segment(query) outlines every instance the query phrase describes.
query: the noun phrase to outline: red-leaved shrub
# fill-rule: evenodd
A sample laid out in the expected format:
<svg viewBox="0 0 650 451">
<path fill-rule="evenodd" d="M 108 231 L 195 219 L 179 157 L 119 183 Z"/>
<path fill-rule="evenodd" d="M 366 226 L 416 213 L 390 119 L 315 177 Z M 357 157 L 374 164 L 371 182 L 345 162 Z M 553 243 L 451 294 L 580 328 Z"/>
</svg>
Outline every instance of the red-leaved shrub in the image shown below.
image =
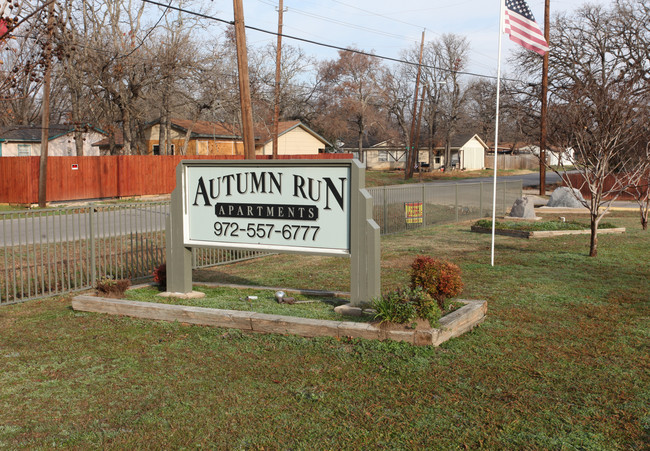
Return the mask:
<svg viewBox="0 0 650 451">
<path fill-rule="evenodd" d="M 441 310 L 445 311 L 445 301 L 449 298 L 457 297 L 462 291 L 463 287 L 460 268 L 455 264 L 442 260 L 420 255 L 416 257 L 411 266 L 411 288 L 420 287 L 436 300 Z"/>
<path fill-rule="evenodd" d="M 154 270 L 153 275 L 154 282 L 158 284 L 161 289 L 164 290 L 166 289 L 166 264 L 163 263 Z"/>
</svg>

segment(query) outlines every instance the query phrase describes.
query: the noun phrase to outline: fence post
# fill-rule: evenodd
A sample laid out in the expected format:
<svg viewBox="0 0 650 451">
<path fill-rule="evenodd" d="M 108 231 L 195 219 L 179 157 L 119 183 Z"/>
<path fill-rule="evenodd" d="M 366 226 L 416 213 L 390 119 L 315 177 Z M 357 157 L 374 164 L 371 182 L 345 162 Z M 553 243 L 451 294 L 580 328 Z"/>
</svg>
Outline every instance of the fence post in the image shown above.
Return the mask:
<svg viewBox="0 0 650 451">
<path fill-rule="evenodd" d="M 455 186 L 455 221 L 458 222 L 459 222 L 459 212 L 458 193 L 458 183 L 456 183 Z"/>
<path fill-rule="evenodd" d="M 503 214 L 506 215 L 507 213 L 507 202 L 506 198 L 507 192 L 507 183 L 509 183 L 505 180 L 504 179 L 503 190 L 503 209 L 504 207 Z"/>
<path fill-rule="evenodd" d="M 421 228 L 426 226 L 426 186 L 423 182 L 422 187 L 422 224 Z"/>
<path fill-rule="evenodd" d="M 94 287 L 96 286 L 96 260 L 95 237 L 94 212 L 95 208 L 92 202 L 89 206 L 89 232 L 90 254 L 90 260 L 91 282 L 91 286 Z"/>
<path fill-rule="evenodd" d="M 383 188 L 382 196 L 383 200 L 383 222 L 384 234 L 388 233 L 388 210 L 387 193 L 387 189 L 385 185 Z"/>
<path fill-rule="evenodd" d="M 483 216 L 483 183 L 481 180 L 480 184 L 480 188 L 479 205 L 479 218 L 482 218 Z"/>
</svg>

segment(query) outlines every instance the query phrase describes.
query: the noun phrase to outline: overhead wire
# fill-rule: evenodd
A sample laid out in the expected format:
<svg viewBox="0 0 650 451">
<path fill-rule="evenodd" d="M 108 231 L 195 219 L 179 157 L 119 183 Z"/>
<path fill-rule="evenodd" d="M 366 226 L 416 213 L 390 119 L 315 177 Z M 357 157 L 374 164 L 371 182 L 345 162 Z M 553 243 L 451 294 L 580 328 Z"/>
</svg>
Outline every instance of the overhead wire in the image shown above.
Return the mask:
<svg viewBox="0 0 650 451">
<path fill-rule="evenodd" d="M 345 51 L 361 55 L 377 58 L 388 61 L 415 66 L 421 65 L 416 62 L 406 60 L 398 58 L 380 55 L 353 48 L 347 48 L 322 42 L 282 33 L 281 37 L 314 45 L 341 51 Z M 234 25 L 234 21 L 224 19 L 197 12 L 174 6 L 169 6 L 170 9 L 176 10 L 180 12 L 211 20 L 230 25 Z M 465 71 L 458 71 L 425 64 L 421 64 L 422 67 L 463 75 L 496 80 L 497 76 L 481 74 Z M 245 28 L 251 30 L 275 36 L 279 36 L 277 32 L 272 31 L 249 25 L 245 25 Z M 163 7 L 167 7 L 168 5 L 152 0 L 142 0 L 143 2 Z M 520 80 L 512 79 L 501 77 L 502 80 L 514 82 L 520 82 Z"/>
</svg>

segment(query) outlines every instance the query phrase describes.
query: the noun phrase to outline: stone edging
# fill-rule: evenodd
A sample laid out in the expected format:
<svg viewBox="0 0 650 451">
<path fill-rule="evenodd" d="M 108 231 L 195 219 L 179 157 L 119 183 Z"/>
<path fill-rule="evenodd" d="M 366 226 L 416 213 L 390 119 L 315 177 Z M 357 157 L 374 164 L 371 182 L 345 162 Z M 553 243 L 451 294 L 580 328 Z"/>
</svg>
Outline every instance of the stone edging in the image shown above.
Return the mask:
<svg viewBox="0 0 650 451">
<path fill-rule="evenodd" d="M 118 315 L 157 320 L 172 321 L 194 324 L 237 329 L 262 333 L 271 333 L 290 334 L 308 337 L 326 336 L 340 338 L 358 338 L 382 340 L 406 341 L 416 345 L 430 345 L 437 346 L 451 338 L 459 336 L 484 321 L 487 310 L 487 301 L 475 301 L 459 300 L 467 305 L 439 319 L 440 329 L 397 331 L 385 330 L 368 323 L 327 320 L 320 320 L 243 311 L 229 310 L 114 299 L 85 295 L 77 295 L 72 300 L 73 310 Z"/>
<path fill-rule="evenodd" d="M 540 238 L 566 235 L 591 234 L 591 230 L 568 230 L 546 231 L 528 231 L 509 229 L 495 229 L 495 234 L 500 235 L 524 238 Z M 607 229 L 598 229 L 598 234 L 624 233 L 627 230 L 624 228 L 611 228 Z M 479 233 L 492 233 L 492 229 L 478 226 L 471 226 L 471 231 Z"/>
</svg>

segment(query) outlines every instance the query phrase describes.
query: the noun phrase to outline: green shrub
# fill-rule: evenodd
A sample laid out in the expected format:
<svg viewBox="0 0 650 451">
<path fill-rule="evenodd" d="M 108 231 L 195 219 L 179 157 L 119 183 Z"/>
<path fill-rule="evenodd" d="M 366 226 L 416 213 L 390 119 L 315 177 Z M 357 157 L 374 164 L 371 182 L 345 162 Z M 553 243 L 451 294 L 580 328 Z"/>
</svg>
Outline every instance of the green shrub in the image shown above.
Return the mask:
<svg viewBox="0 0 650 451">
<path fill-rule="evenodd" d="M 432 327 L 440 317 L 441 312 L 436 301 L 426 292 L 420 286 L 413 289 L 407 288 L 402 288 L 386 294 L 377 299 L 373 300 L 373 307 L 376 311 L 375 318 L 383 322 L 390 322 L 403 324 L 415 322 L 417 318 L 427 320 Z"/>
<path fill-rule="evenodd" d="M 105 297 L 121 298 L 130 285 L 130 281 L 126 279 L 122 279 L 102 278 L 97 283 L 96 288 L 100 295 L 107 296 Z"/>
<path fill-rule="evenodd" d="M 436 300 L 441 311 L 446 311 L 446 300 L 458 296 L 462 292 L 463 286 L 460 268 L 456 265 L 449 262 L 420 255 L 414 261 L 411 266 L 411 289 L 419 287 Z"/>
<path fill-rule="evenodd" d="M 578 230 L 590 230 L 590 224 L 573 221 L 539 221 L 535 222 L 519 221 L 495 221 L 495 229 L 500 230 L 540 231 Z M 487 219 L 482 219 L 475 222 L 474 226 L 490 229 L 492 228 L 492 221 Z M 601 222 L 598 227 L 600 229 L 609 229 L 617 227 L 613 224 L 605 222 Z"/>
</svg>

